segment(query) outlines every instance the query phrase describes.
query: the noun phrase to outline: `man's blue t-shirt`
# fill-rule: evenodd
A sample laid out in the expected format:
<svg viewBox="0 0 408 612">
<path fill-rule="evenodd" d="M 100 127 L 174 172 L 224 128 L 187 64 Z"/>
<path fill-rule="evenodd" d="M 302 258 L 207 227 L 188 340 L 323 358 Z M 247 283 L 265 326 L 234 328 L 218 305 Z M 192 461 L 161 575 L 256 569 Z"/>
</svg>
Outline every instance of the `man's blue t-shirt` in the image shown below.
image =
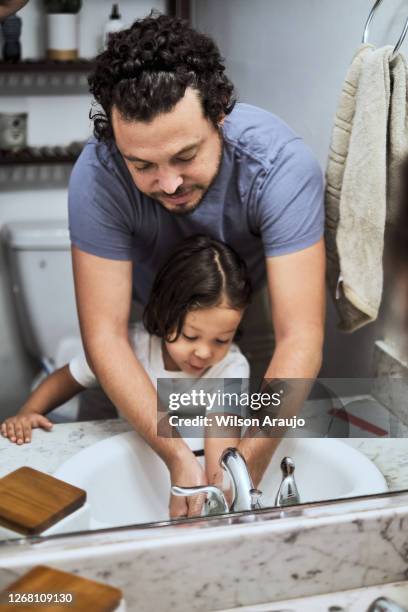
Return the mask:
<svg viewBox="0 0 408 612">
<path fill-rule="evenodd" d="M 223 152 L 219 173 L 196 210 L 186 215 L 171 213 L 158 203 L 138 190 L 116 146 L 91 139 L 86 145 L 75 165 L 71 176 L 69 190 L 69 220 L 71 243 L 83 251 L 105 258 L 133 261 L 133 295 L 135 300 L 146 305 L 155 275 L 177 243 L 187 237 L 198 233 L 207 234 L 226 243 L 235 249 L 246 262 L 254 288 L 260 288 L 265 282 L 265 258 L 296 252 L 316 243 L 322 237 L 324 224 L 322 173 L 311 152 L 301 139 L 282 121 L 271 113 L 247 104 L 237 104 L 223 124 Z"/>
</svg>

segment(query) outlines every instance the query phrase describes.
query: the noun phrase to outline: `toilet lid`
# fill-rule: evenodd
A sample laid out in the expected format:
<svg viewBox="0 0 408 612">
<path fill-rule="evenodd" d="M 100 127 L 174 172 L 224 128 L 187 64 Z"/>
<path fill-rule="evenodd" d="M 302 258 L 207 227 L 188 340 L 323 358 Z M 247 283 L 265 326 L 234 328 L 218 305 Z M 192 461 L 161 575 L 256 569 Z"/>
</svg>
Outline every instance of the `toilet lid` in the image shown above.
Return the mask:
<svg viewBox="0 0 408 612">
<path fill-rule="evenodd" d="M 2 234 L 3 239 L 11 248 L 19 250 L 45 250 L 49 249 L 54 250 L 63 250 L 70 251 L 70 243 L 68 225 L 67 221 L 63 220 L 34 220 L 30 221 L 14 221 L 3 225 Z"/>
</svg>

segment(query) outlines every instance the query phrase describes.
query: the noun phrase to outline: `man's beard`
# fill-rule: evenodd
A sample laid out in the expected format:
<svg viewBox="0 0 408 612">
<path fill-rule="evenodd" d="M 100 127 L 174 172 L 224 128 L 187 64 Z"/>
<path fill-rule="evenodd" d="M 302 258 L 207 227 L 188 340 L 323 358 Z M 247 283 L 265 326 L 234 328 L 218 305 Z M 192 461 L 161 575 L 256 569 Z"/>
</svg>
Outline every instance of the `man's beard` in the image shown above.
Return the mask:
<svg viewBox="0 0 408 612">
<path fill-rule="evenodd" d="M 170 209 L 168 208 L 168 204 L 160 200 L 160 197 L 153 195 L 150 196 L 159 204 L 169 212 L 179 216 L 187 215 L 193 213 L 200 205 L 203 201 L 207 193 L 213 185 L 217 178 L 221 167 L 223 152 L 223 139 L 220 133 L 220 138 L 221 146 L 218 158 L 215 173 L 207 187 L 197 184 L 187 190 L 200 191 L 202 192 L 198 200 L 192 205 L 187 205 L 184 207 L 180 205 Z M 178 188 L 175 193 L 170 195 L 176 196 L 184 194 L 182 186 L 179 190 Z"/>
<path fill-rule="evenodd" d="M 184 206 L 180 205 L 176 206 L 170 209 L 168 204 L 158 198 L 160 197 L 154 197 L 155 201 L 159 204 L 169 212 L 180 216 L 189 214 L 195 211 L 203 201 L 204 197 L 209 189 L 213 183 L 218 173 L 218 166 L 217 171 L 209 186 L 208 187 L 204 187 L 200 185 L 195 185 L 188 191 L 200 191 L 202 192 L 200 196 L 197 201 L 193 204 L 188 204 L 188 203 Z M 173 195 L 182 195 L 183 191 L 176 190 L 176 191 Z"/>
</svg>

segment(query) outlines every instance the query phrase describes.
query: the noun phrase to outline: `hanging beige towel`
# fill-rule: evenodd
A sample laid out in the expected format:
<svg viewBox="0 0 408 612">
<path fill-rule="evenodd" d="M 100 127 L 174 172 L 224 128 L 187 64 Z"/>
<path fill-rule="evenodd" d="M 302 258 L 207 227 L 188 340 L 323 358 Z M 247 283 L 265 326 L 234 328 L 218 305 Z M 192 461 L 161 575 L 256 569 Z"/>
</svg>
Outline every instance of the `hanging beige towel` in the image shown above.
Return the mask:
<svg viewBox="0 0 408 612">
<path fill-rule="evenodd" d="M 382 263 L 387 196 L 387 144 L 392 146 L 388 139 L 388 117 L 390 109 L 390 71 L 389 60 L 394 48 L 386 47 L 376 50 L 370 45 L 362 45 L 355 55 L 344 85 L 336 116 L 326 174 L 326 236 L 328 280 L 340 317 L 339 329 L 351 332 L 376 319 L 381 301 L 383 280 Z M 396 97 L 392 104 L 396 133 L 401 114 L 405 115 L 406 101 Z"/>
<path fill-rule="evenodd" d="M 386 218 L 388 223 L 393 223 L 396 219 L 396 215 L 400 202 L 400 188 L 401 184 L 400 175 L 400 167 L 402 162 L 408 154 L 408 114 L 407 93 L 408 71 L 406 59 L 402 54 L 398 54 L 390 63 L 391 79 L 391 92 L 388 133 L 388 173 L 387 178 L 388 182 Z"/>
</svg>

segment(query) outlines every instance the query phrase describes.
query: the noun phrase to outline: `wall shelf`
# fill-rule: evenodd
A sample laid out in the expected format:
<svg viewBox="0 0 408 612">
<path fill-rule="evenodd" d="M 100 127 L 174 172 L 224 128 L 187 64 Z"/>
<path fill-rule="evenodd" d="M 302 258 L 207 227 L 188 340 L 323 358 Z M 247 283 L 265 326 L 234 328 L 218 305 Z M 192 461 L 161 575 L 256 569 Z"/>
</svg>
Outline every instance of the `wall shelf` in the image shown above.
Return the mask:
<svg viewBox="0 0 408 612">
<path fill-rule="evenodd" d="M 10 62 L 0 61 L 0 73 L 62 73 L 82 73 L 90 72 L 95 68 L 95 63 L 93 59 L 81 59 L 69 61 L 59 61 L 43 59 L 28 59 L 17 62 Z"/>
<path fill-rule="evenodd" d="M 74 164 L 84 146 L 84 142 L 74 142 L 67 146 L 45 147 L 31 147 L 15 152 L 0 149 L 0 166 L 35 165 Z"/>
<path fill-rule="evenodd" d="M 52 95 L 83 94 L 89 92 L 88 77 L 96 65 L 93 59 L 81 59 L 73 61 L 58 61 L 43 59 L 32 59 L 13 63 L 0 61 L 0 96 L 39 95 L 45 96 Z"/>
<path fill-rule="evenodd" d="M 38 189 L 61 188 L 66 189 L 73 166 L 83 147 L 84 142 L 74 142 L 67 146 L 45 147 L 32 147 L 16 152 L 0 150 L 0 190 L 10 190 L 14 191 Z"/>
</svg>

